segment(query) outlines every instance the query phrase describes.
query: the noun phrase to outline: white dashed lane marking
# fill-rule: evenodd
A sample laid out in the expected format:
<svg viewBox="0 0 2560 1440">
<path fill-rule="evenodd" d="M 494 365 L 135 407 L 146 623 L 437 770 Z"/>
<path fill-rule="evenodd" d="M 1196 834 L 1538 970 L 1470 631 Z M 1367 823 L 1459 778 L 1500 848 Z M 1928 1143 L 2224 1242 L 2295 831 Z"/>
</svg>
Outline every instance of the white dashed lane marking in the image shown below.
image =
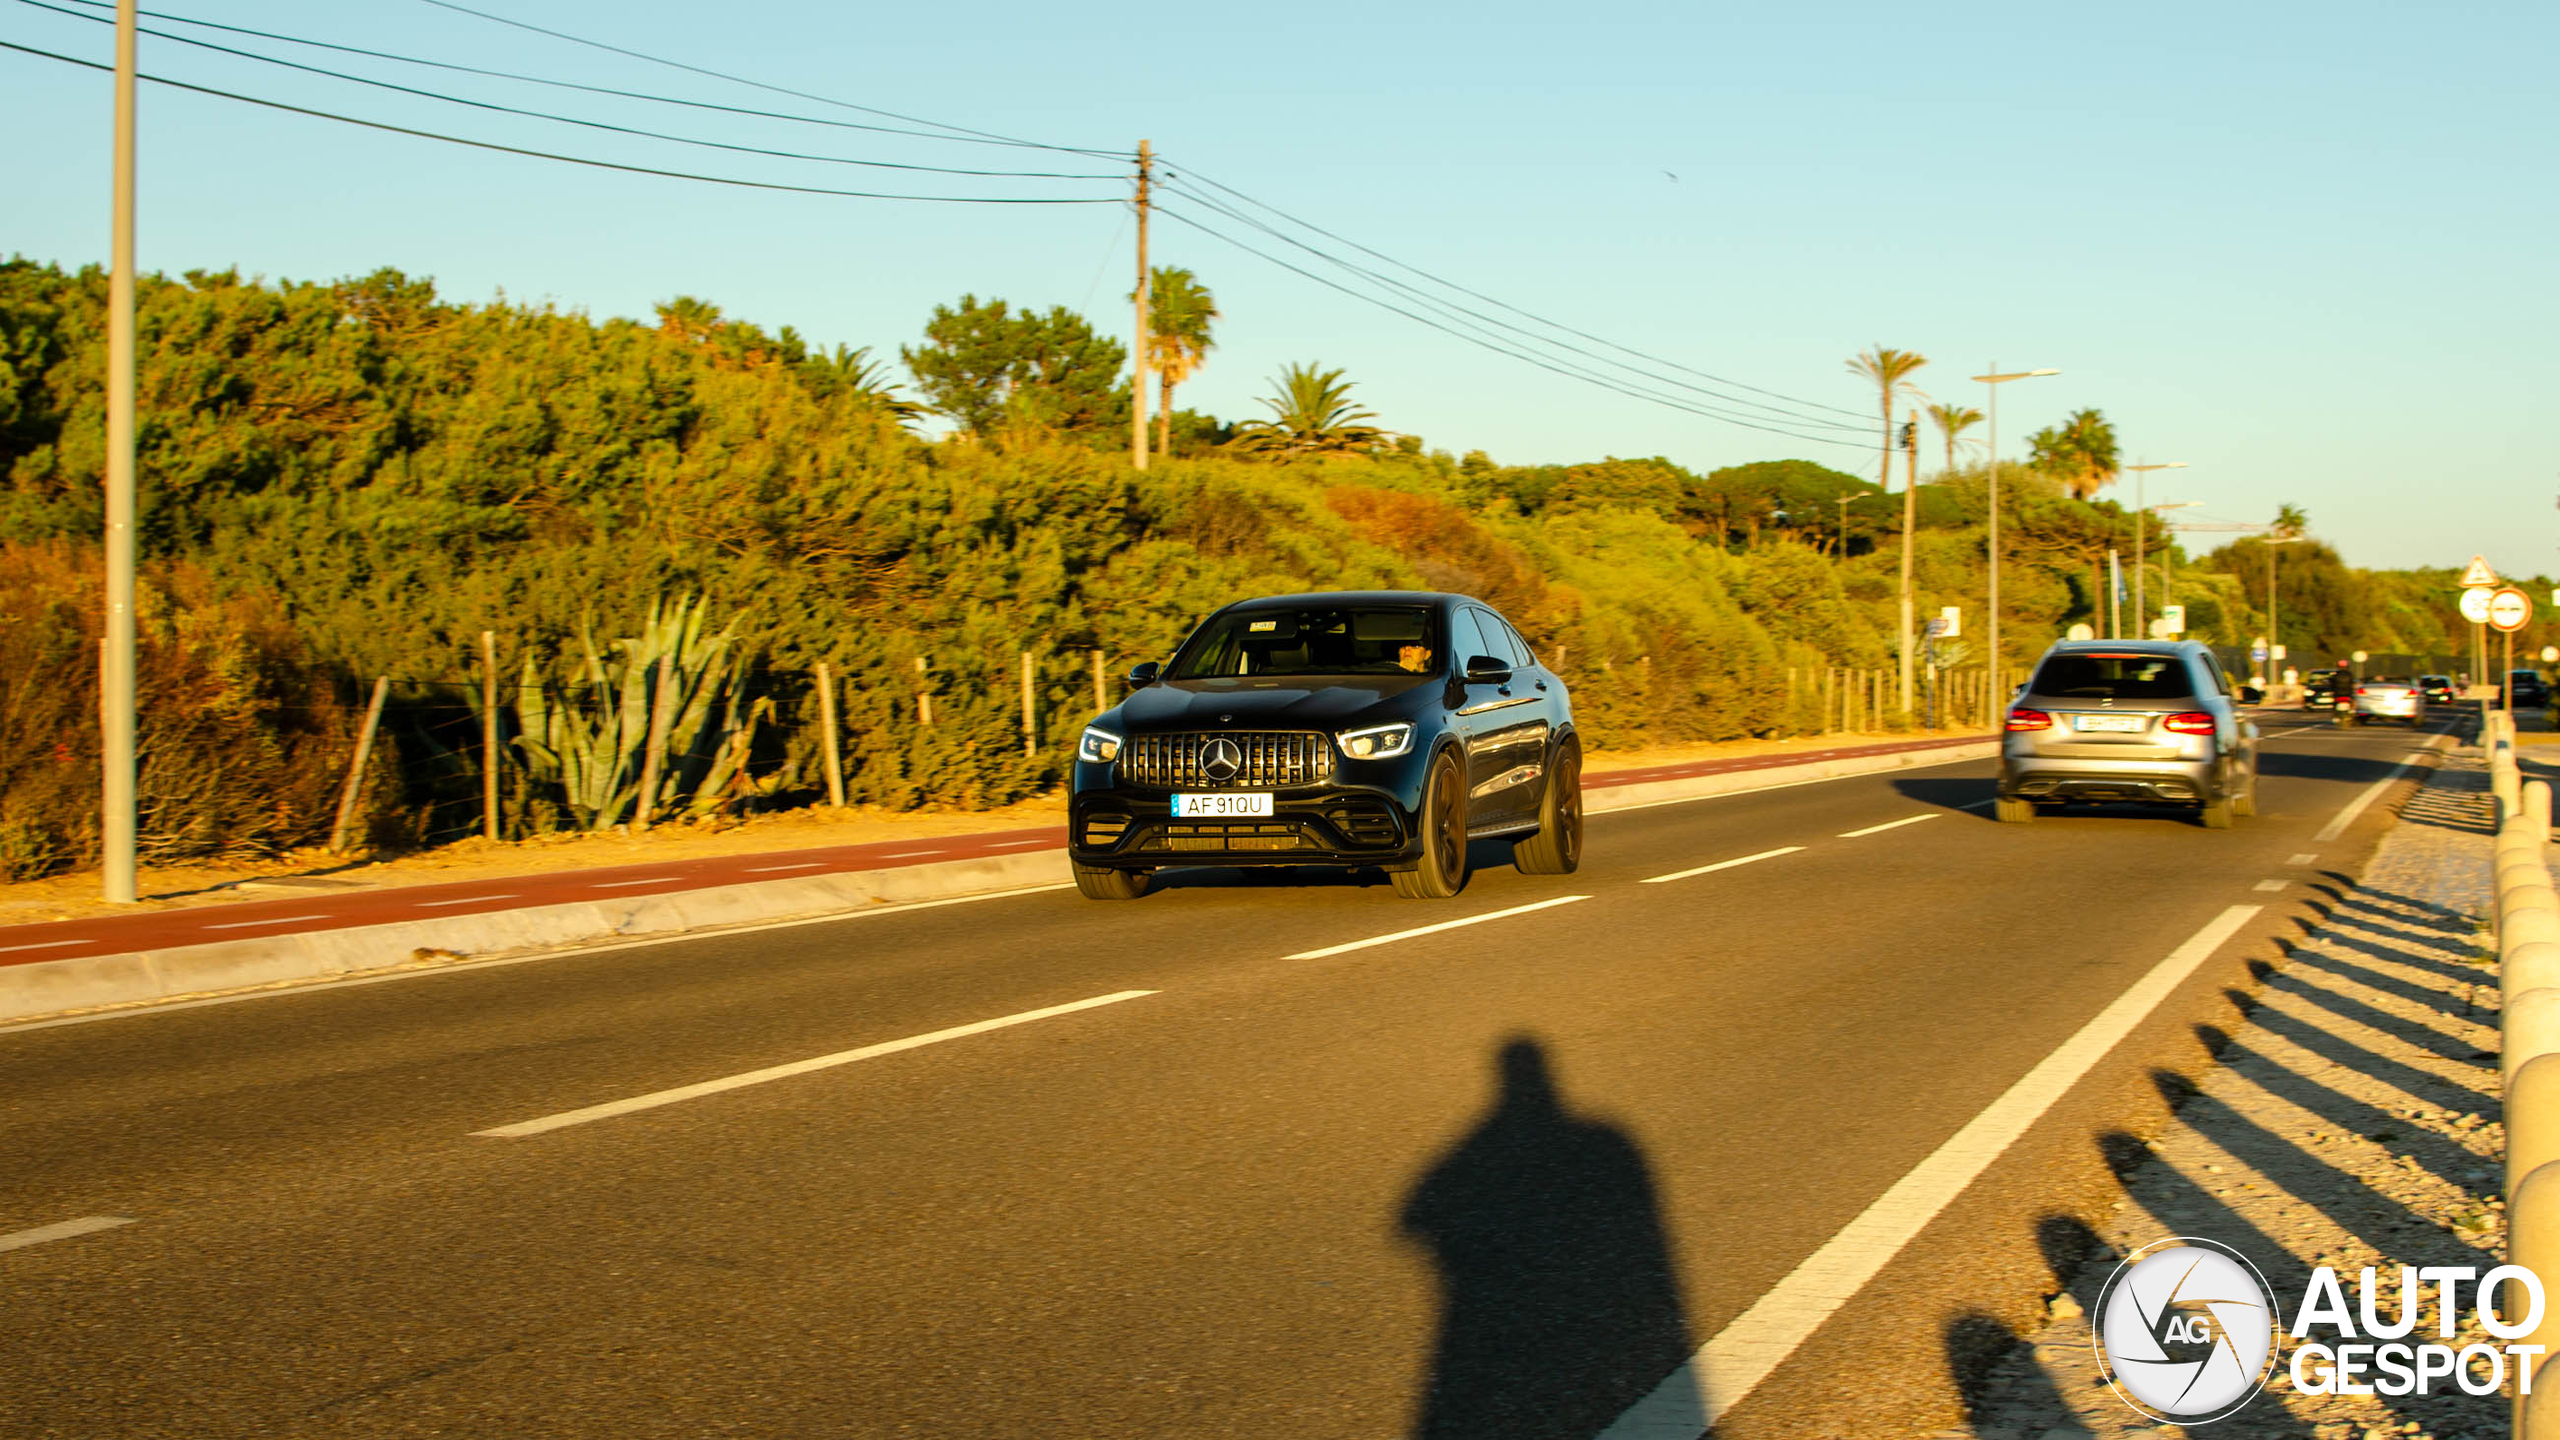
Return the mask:
<svg viewBox="0 0 2560 1440">
<path fill-rule="evenodd" d="M 2279 892 L 2288 888 L 2289 882 L 2278 879 L 2268 879 L 2256 882 L 2255 890 L 2263 892 Z"/>
<path fill-rule="evenodd" d="M 130 1218 L 113 1216 L 90 1216 L 0 1235 L 0 1252 L 4 1252 L 118 1227 L 134 1223 Z"/>
<path fill-rule="evenodd" d="M 521 898 L 511 893 L 499 893 L 455 898 L 442 900 L 417 902 L 417 908 L 439 908 L 459 905 Z"/>
<path fill-rule="evenodd" d="M 757 867 L 748 867 L 744 873 L 767 873 L 823 867 L 824 862 L 803 862 L 791 864 L 773 865 Z"/>
<path fill-rule="evenodd" d="M 198 928 L 208 930 L 223 930 L 271 926 L 329 919 L 327 914 L 309 914 L 302 915 L 204 925 Z"/>
<path fill-rule="evenodd" d="M 1737 867 L 1802 851 L 1803 846 L 1788 846 L 1646 879 L 1638 883 L 1656 884 L 1679 880 Z"/>
<path fill-rule="evenodd" d="M 1293 960 L 1317 959 L 1548 909 L 1591 898 L 1583 895 L 1568 895 L 1543 901 L 1365 939 L 1293 954 L 1282 958 Z"/>
<path fill-rule="evenodd" d="M 923 850 L 906 852 L 897 852 L 885 855 L 881 858 L 887 859 L 912 858 L 943 853 L 940 849 Z"/>
<path fill-rule="evenodd" d="M 597 882 L 589 888 L 618 888 L 679 881 L 687 877 L 679 876 L 662 876 L 611 882 Z"/>
<path fill-rule="evenodd" d="M 0 946 L 0 953 L 40 949 L 59 948 L 99 943 L 91 940 L 57 940 L 59 941 L 34 942 L 5 946 Z"/>
<path fill-rule="evenodd" d="M 1937 813 L 1926 813 L 1847 832 L 1841 832 L 1837 838 L 1858 838 L 1937 818 Z"/>
<path fill-rule="evenodd" d="M 2296 866 L 2304 866 L 2316 863 L 2319 857 L 2316 853 L 2295 854 L 2289 859 L 2288 864 Z"/>
</svg>

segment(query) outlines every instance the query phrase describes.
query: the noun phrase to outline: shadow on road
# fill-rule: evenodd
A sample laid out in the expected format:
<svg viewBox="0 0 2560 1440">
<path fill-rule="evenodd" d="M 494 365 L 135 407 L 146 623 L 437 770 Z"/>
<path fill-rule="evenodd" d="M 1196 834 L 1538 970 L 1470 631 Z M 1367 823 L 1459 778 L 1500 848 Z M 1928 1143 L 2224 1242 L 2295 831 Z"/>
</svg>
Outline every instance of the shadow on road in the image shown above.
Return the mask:
<svg viewBox="0 0 2560 1440">
<path fill-rule="evenodd" d="M 1441 1312 L 1433 1359 L 1411 1433 L 1420 1440 L 1529 1440 L 1533 1436 L 1588 1440 L 1681 1367 L 1694 1350 L 1646 1159 L 1624 1131 L 1564 1108 L 1539 1041 L 1516 1037 L 1501 1048 L 1497 1063 L 1499 1093 L 1484 1120 L 1416 1183 L 1399 1220 L 1403 1233 L 1432 1256 L 1440 1278 Z M 1674 1385 L 1654 1403 L 1696 1417 L 1694 1434 L 1705 1429 L 1704 1397 Z"/>
<path fill-rule="evenodd" d="M 1892 785 L 1899 794 L 1916 802 L 1948 810 L 1965 811 L 1968 806 L 1985 807 L 1965 812 L 1987 822 L 1992 821 L 1986 802 L 1992 798 L 1995 780 L 1988 776 L 1968 778 L 1926 777 L 1904 777 L 1893 780 Z"/>
<path fill-rule="evenodd" d="M 1388 874 L 1379 867 L 1280 865 L 1272 866 L 1200 867 L 1175 867 L 1155 872 L 1148 893 L 1165 890 L 1267 888 L 1318 889 L 1355 889 L 1388 885 Z M 1469 843 L 1469 885 L 1487 871 L 1509 871 L 1513 865 L 1515 841 L 1509 838 L 1476 839 Z"/>
</svg>

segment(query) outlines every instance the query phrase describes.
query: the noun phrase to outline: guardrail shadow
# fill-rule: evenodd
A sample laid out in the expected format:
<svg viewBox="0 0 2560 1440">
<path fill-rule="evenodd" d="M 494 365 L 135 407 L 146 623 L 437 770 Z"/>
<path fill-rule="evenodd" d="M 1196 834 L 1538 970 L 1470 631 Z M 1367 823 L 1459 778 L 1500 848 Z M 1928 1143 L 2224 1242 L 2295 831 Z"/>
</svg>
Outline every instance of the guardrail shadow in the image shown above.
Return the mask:
<svg viewBox="0 0 2560 1440">
<path fill-rule="evenodd" d="M 1661 1221 L 1651 1170 L 1638 1143 L 1612 1124 L 1572 1112 L 1559 1095 L 1543 1044 L 1521 1036 L 1504 1043 L 1496 1058 L 1497 1094 L 1482 1121 L 1416 1181 L 1398 1220 L 1403 1235 L 1430 1255 L 1439 1276 L 1440 1316 L 1430 1369 L 1410 1432 L 1418 1440 L 1588 1440 L 1683 1366 L 1695 1348 Z M 1704 1397 L 1694 1393 L 1661 1396 L 1705 1427 Z"/>
</svg>

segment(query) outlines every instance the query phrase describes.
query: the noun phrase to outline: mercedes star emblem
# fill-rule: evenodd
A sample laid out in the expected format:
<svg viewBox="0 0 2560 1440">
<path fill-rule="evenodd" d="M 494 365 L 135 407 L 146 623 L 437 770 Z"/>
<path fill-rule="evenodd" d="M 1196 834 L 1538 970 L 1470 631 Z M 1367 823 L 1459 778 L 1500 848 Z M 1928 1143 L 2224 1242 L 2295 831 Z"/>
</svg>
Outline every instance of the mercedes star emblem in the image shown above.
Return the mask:
<svg viewBox="0 0 2560 1440">
<path fill-rule="evenodd" d="M 1242 750 L 1231 740 L 1219 736 L 1206 742 L 1201 751 L 1201 768 L 1209 778 L 1221 781 L 1232 779 L 1240 771 L 1243 761 Z"/>
</svg>

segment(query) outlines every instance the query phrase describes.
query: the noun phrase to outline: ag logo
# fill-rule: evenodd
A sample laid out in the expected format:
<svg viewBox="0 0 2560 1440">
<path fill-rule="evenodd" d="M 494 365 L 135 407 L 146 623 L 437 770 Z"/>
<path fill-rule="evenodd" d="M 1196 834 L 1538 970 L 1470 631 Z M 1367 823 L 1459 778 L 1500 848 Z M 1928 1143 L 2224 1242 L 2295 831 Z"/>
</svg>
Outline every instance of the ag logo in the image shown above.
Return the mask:
<svg viewBox="0 0 2560 1440">
<path fill-rule="evenodd" d="M 2263 1278 L 2240 1253 L 2211 1240 L 2180 1237 L 2155 1242 L 2129 1256 L 2108 1281 L 2093 1319 L 2093 1343 L 2103 1374 L 2121 1398 L 2153 1419 L 2185 1425 L 2215 1421 L 2236 1412 L 2258 1393 L 2275 1360 L 2277 1316 Z"/>
<path fill-rule="evenodd" d="M 1216 737 L 1206 742 L 1201 749 L 1201 766 L 1204 773 L 1213 780 L 1222 781 L 1233 779 L 1241 769 L 1243 759 L 1242 752 L 1235 742 L 1224 737 Z"/>
</svg>

